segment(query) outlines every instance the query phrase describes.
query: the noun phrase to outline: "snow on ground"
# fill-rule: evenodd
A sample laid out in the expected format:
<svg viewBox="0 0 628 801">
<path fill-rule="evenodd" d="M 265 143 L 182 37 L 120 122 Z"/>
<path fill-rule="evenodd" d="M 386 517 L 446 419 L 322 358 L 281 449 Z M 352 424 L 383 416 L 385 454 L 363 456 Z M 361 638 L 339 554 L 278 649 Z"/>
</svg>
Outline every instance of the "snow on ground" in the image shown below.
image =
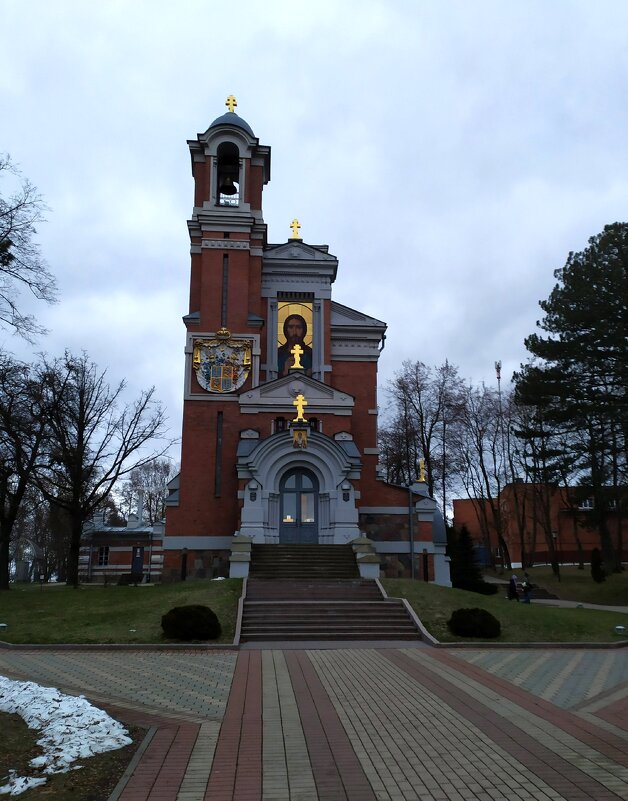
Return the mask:
<svg viewBox="0 0 628 801">
<path fill-rule="evenodd" d="M 0 787 L 0 794 L 17 795 L 30 787 L 46 782 L 46 775 L 80 768 L 75 762 L 93 755 L 120 748 L 132 742 L 123 726 L 101 710 L 93 706 L 82 696 L 77 697 L 65 695 L 54 688 L 43 687 L 31 682 L 13 681 L 0 675 L 0 712 L 14 713 L 20 715 L 31 729 L 41 730 L 41 738 L 37 741 L 43 750 L 43 754 L 31 760 L 34 776 L 18 777 L 15 771 L 11 771 L 8 777 L 0 777 L 0 781 L 9 780 Z"/>
</svg>

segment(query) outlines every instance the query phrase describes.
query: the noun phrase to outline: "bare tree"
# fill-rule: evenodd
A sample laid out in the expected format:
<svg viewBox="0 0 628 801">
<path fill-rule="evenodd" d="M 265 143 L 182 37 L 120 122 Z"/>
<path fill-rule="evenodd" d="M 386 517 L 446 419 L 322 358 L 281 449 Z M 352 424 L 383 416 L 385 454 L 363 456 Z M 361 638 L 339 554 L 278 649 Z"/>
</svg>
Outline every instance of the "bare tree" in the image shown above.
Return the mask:
<svg viewBox="0 0 628 801">
<path fill-rule="evenodd" d="M 28 365 L 17 361 L 5 353 L 0 353 L 0 590 L 9 588 L 9 549 L 15 526 L 27 496 L 27 491 L 34 481 L 34 474 L 40 463 L 43 447 L 47 433 L 47 415 L 40 385 L 33 379 L 32 368 Z"/>
<path fill-rule="evenodd" d="M 145 524 L 152 526 L 162 520 L 165 514 L 165 502 L 168 494 L 167 483 L 176 474 L 176 466 L 167 457 L 150 461 L 132 470 L 119 492 L 123 507 L 127 515 L 135 510 L 140 499 L 142 503 L 142 510 Z"/>
<path fill-rule="evenodd" d="M 457 368 L 447 361 L 439 367 L 432 368 L 419 361 L 415 362 L 406 361 L 389 386 L 389 392 L 392 402 L 392 417 L 389 423 L 383 427 L 380 437 L 383 463 L 388 473 L 403 478 L 399 483 L 411 483 L 419 473 L 419 460 L 424 457 L 429 494 L 440 498 L 446 516 L 447 496 L 453 479 L 449 443 L 453 436 L 453 429 L 460 417 L 464 398 L 463 381 L 459 378 Z"/>
<path fill-rule="evenodd" d="M 469 498 L 474 499 L 478 521 L 486 543 L 490 542 L 489 534 L 491 527 L 495 531 L 505 566 L 511 568 L 510 555 L 504 535 L 505 525 L 500 495 L 505 483 L 505 456 L 503 449 L 502 424 L 499 399 L 494 390 L 483 385 L 481 388 L 469 386 L 467 390 L 461 423 L 457 428 L 455 448 L 459 474 Z"/>
<path fill-rule="evenodd" d="M 101 372 L 85 353 L 78 357 L 67 352 L 63 358 L 42 365 L 41 379 L 48 402 L 51 437 L 48 466 L 39 472 L 39 485 L 50 502 L 68 513 L 71 531 L 67 568 L 67 583 L 77 587 L 79 580 L 79 552 L 83 527 L 87 520 L 109 495 L 119 479 L 164 453 L 171 443 L 164 440 L 165 417 L 161 405 L 153 399 L 154 389 L 144 390 L 134 402 L 123 404 L 124 381 L 112 388 L 107 384 L 105 372 Z"/>
<path fill-rule="evenodd" d="M 43 221 L 46 207 L 36 188 L 23 177 L 8 155 L 0 155 L 0 179 L 12 179 L 18 185 L 5 197 L 0 192 L 0 325 L 9 328 L 29 342 L 46 331 L 37 324 L 34 317 L 20 311 L 20 296 L 23 291 L 28 291 L 37 298 L 49 303 L 55 302 L 57 293 L 56 282 L 41 255 L 39 246 L 34 240 L 37 224 Z"/>
</svg>

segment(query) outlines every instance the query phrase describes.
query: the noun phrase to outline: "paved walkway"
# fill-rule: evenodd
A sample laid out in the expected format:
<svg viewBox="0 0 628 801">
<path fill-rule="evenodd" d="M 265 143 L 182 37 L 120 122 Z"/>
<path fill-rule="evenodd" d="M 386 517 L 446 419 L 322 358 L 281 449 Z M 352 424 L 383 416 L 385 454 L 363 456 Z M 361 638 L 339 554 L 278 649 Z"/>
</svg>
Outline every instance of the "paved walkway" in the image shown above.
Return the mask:
<svg viewBox="0 0 628 801">
<path fill-rule="evenodd" d="M 383 648 L 365 647 L 188 652 L 0 651 L 0 673 L 56 686 L 93 699 L 123 721 L 147 726 L 149 733 L 123 784 L 114 793 L 115 801 L 380 801 L 533 799 L 559 801 L 628 799 L 628 650 L 544 649 L 434 649 L 422 645 Z"/>
</svg>

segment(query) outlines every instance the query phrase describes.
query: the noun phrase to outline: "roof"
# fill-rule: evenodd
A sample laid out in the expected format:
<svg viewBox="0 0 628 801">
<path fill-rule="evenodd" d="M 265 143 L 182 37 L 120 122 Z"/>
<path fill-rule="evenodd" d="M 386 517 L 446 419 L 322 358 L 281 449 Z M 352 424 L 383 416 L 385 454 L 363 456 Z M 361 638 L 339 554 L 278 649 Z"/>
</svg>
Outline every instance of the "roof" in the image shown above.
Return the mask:
<svg viewBox="0 0 628 801">
<path fill-rule="evenodd" d="M 254 132 L 246 121 L 234 112 L 227 112 L 216 119 L 210 124 L 209 129 L 223 125 L 240 128 L 246 131 L 251 137 L 255 137 Z"/>
</svg>

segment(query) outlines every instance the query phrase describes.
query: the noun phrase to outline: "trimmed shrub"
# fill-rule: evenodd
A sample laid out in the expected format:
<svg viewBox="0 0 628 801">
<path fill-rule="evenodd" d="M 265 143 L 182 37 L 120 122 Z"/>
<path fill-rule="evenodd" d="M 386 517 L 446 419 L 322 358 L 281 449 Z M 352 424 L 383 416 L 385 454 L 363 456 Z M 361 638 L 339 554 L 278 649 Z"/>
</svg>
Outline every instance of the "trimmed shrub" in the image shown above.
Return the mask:
<svg viewBox="0 0 628 801">
<path fill-rule="evenodd" d="M 169 638 L 186 641 L 197 640 L 210 640 L 217 639 L 221 634 L 221 625 L 216 615 L 209 607 L 201 605 L 188 605 L 174 608 L 161 617 L 161 625 L 165 636 Z"/>
<path fill-rule="evenodd" d="M 488 611 L 480 608 L 463 608 L 454 611 L 447 623 L 447 625 L 451 632 L 459 636 L 486 639 L 491 639 L 500 636 L 501 632 L 501 626 L 499 621 Z"/>
</svg>

